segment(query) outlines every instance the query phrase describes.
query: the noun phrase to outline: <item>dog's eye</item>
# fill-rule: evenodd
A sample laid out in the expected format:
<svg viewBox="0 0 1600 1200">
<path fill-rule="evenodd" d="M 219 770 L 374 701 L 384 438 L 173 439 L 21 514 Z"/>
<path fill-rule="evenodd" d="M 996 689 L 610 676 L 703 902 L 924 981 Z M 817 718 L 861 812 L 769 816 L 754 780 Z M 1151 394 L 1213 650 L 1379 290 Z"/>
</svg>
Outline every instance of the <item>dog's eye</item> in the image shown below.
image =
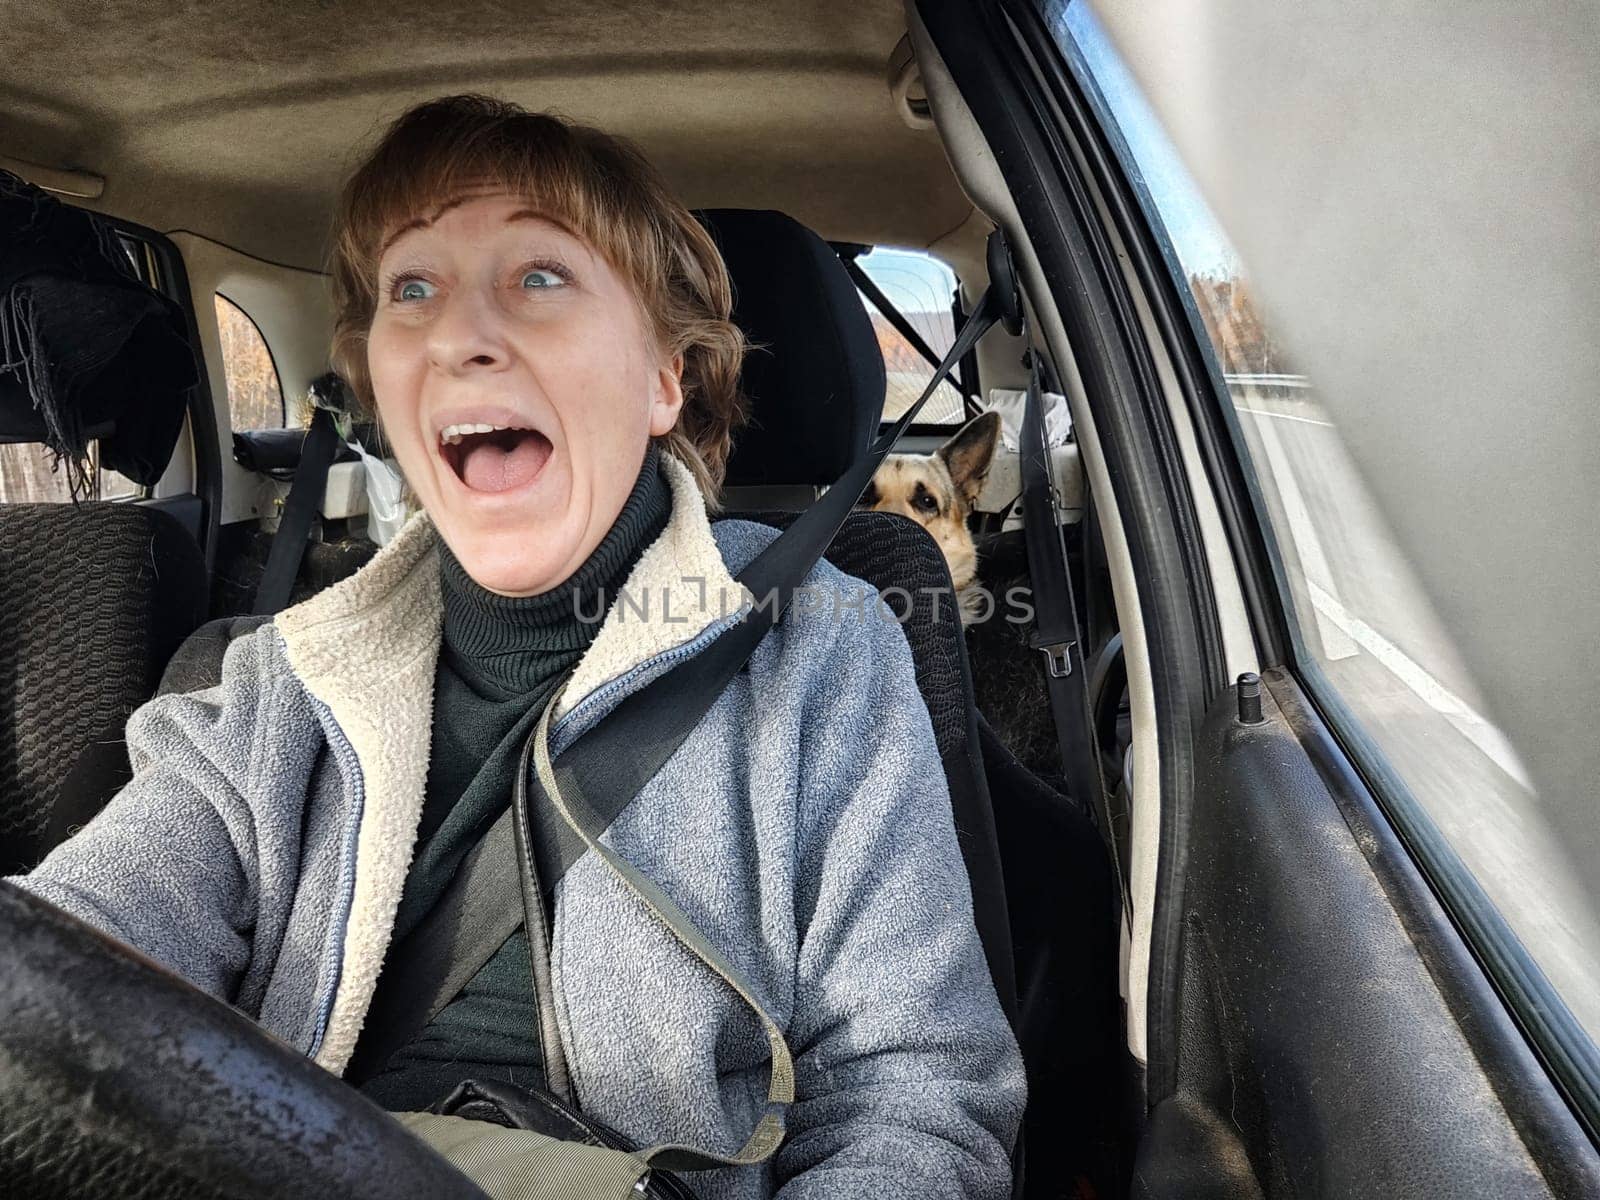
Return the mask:
<svg viewBox="0 0 1600 1200">
<path fill-rule="evenodd" d="M 915 507 L 920 511 L 931 515 L 939 512 L 939 504 L 937 498 L 929 492 L 923 491 L 918 493 L 914 500 Z"/>
</svg>

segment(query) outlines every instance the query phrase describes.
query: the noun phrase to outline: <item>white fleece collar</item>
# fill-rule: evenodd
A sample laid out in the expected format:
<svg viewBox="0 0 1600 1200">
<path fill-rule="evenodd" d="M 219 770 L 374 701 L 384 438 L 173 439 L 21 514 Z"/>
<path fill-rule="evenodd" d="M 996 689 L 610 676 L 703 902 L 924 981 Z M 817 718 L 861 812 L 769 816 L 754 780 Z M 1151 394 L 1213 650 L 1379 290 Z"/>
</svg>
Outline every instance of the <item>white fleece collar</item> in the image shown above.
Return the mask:
<svg viewBox="0 0 1600 1200">
<path fill-rule="evenodd" d="M 425 791 L 431 738 L 433 687 L 441 639 L 442 611 L 436 530 L 421 512 L 361 571 L 275 618 L 290 664 L 309 693 L 326 706 L 360 762 L 363 791 L 353 900 L 345 933 L 343 967 L 327 1029 L 315 1061 L 336 1074 L 343 1072 L 359 1035 L 386 951 L 413 849 Z M 659 457 L 673 495 L 669 525 L 640 557 L 564 692 L 560 712 L 566 711 L 596 688 L 666 651 L 693 639 L 713 622 L 740 608 L 749 595 L 731 576 L 714 541 L 704 502 L 690 471 L 665 452 Z"/>
</svg>

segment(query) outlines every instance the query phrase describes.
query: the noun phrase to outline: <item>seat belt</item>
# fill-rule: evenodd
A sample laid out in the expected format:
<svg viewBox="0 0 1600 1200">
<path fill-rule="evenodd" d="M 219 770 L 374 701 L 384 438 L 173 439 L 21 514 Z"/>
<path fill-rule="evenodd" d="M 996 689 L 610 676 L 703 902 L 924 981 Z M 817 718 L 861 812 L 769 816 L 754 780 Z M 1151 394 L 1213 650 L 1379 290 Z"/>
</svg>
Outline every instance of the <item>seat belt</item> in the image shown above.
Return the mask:
<svg viewBox="0 0 1600 1200">
<path fill-rule="evenodd" d="M 1091 718 L 1087 676 L 1070 564 L 1058 515 L 1057 497 L 1043 415 L 1043 392 L 1036 358 L 1031 363 L 1020 436 L 1023 525 L 1036 627 L 1031 644 L 1044 655 L 1047 696 L 1072 799 L 1092 815 L 1109 847 L 1127 908 L 1126 884 L 1117 858 L 1116 841 Z"/>
<path fill-rule="evenodd" d="M 812 505 L 735 577 L 757 602 L 748 614 L 703 650 L 629 695 L 557 758 L 551 769 L 561 795 L 582 818 L 580 829 L 565 821 L 558 832 L 559 866 L 553 878 L 539 881 L 547 893 L 650 781 L 704 717 L 771 628 L 778 624 L 800 585 L 822 556 L 888 453 L 952 369 L 988 329 L 1001 319 L 1000 306 L 987 291 L 980 299 L 918 400 Z M 358 1085 L 368 1079 L 440 1012 L 524 922 L 523 905 L 506 902 L 519 894 L 514 809 L 508 808 L 469 854 L 439 902 L 390 954 L 345 1078 Z"/>
<path fill-rule="evenodd" d="M 255 594 L 252 609 L 253 615 L 274 615 L 287 605 L 309 540 L 312 523 L 325 493 L 329 469 L 341 446 L 333 415 L 325 408 L 315 407 L 288 494 L 284 502 L 280 523 L 273 539 L 265 569 Z"/>
<path fill-rule="evenodd" d="M 512 809 L 507 809 L 465 857 L 439 900 L 417 926 L 392 949 L 381 970 L 377 986 L 354 1051 L 342 1077 L 358 1087 L 380 1072 L 389 1059 L 432 1021 L 523 924 L 524 910 L 520 901 L 521 878 Z"/>
</svg>

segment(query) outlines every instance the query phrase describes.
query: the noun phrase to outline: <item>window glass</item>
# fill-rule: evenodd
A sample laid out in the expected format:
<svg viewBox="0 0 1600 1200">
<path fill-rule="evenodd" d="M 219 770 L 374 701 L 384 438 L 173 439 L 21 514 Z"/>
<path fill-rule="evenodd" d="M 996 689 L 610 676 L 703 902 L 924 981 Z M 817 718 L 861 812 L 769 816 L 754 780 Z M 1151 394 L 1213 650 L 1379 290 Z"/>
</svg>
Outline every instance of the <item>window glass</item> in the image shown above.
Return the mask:
<svg viewBox="0 0 1600 1200">
<path fill-rule="evenodd" d="M 285 427 L 285 404 L 278 375 L 266 343 L 254 322 L 239 308 L 221 294 L 216 294 L 215 303 L 229 405 L 231 429 L 238 431 Z"/>
<path fill-rule="evenodd" d="M 0 444 L 0 503 L 56 503 L 72 501 L 68 470 L 64 462 L 57 470 L 53 465 L 54 456 L 44 445 L 32 443 Z M 98 443 L 91 443 L 88 469 L 89 490 L 79 498 L 108 500 L 142 498 L 148 491 L 118 472 L 100 466 Z"/>
<path fill-rule="evenodd" d="M 0 445 L 0 503 L 44 503 L 65 502 L 71 499 L 66 468 L 52 471 L 52 455 L 43 445 L 26 443 Z"/>
<path fill-rule="evenodd" d="M 1175 267 L 1193 298 L 1195 316 L 1214 352 L 1266 509 L 1288 598 L 1297 668 L 1347 740 L 1381 757 L 1443 835 L 1591 1036 L 1600 1039 L 1600 864 L 1575 862 L 1546 819 L 1543 804 L 1515 750 L 1495 725 L 1432 605 L 1345 449 L 1335 422 L 1267 323 L 1245 273 L 1152 112 L 1086 4 L 1046 0 L 1043 11 L 1072 69 L 1097 103 L 1135 185 L 1142 189 L 1148 217 L 1168 237 Z"/>
<path fill-rule="evenodd" d="M 955 341 L 953 302 L 957 285 L 955 274 L 943 263 L 927 253 L 879 247 L 871 250 L 856 260 L 864 272 L 934 352 L 942 358 Z M 932 376 L 933 366 L 894 326 L 868 297 L 862 296 L 885 360 L 887 387 L 883 420 L 896 420 L 916 401 Z M 963 395 L 946 380 L 916 418 L 919 423 L 959 425 L 965 418 Z"/>
</svg>

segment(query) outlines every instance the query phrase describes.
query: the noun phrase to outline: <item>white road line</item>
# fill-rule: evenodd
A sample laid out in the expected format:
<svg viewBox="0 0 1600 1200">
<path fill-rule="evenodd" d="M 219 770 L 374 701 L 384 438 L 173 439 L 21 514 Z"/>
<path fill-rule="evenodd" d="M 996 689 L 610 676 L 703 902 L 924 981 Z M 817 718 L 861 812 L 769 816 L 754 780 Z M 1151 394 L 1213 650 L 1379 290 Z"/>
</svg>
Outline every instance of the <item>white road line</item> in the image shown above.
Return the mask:
<svg viewBox="0 0 1600 1200">
<path fill-rule="evenodd" d="M 1314 607 L 1352 640 L 1373 655 L 1375 659 L 1433 709 L 1441 715 L 1509 776 L 1529 792 L 1533 791 L 1533 785 L 1515 750 L 1499 729 L 1441 683 L 1424 668 L 1364 621 L 1349 612 L 1340 601 L 1313 582 L 1307 582 Z"/>
<path fill-rule="evenodd" d="M 1268 423 L 1257 423 L 1255 427 L 1276 488 L 1305 579 L 1310 586 L 1318 587 L 1337 600 L 1338 588 L 1315 522 L 1310 513 L 1296 472 L 1283 445 L 1278 427 Z M 1313 619 L 1323 652 L 1329 660 L 1339 660 L 1351 657 L 1358 653 L 1357 645 L 1334 623 L 1325 619 L 1313 605 Z M 1246 408 L 1255 414 L 1261 410 Z"/>
<path fill-rule="evenodd" d="M 1234 405 L 1237 410 L 1249 412 L 1255 415 L 1269 417 L 1330 428 L 1334 428 L 1333 423 L 1324 421 L 1261 409 L 1245 404 L 1241 404 L 1236 401 Z"/>
</svg>

